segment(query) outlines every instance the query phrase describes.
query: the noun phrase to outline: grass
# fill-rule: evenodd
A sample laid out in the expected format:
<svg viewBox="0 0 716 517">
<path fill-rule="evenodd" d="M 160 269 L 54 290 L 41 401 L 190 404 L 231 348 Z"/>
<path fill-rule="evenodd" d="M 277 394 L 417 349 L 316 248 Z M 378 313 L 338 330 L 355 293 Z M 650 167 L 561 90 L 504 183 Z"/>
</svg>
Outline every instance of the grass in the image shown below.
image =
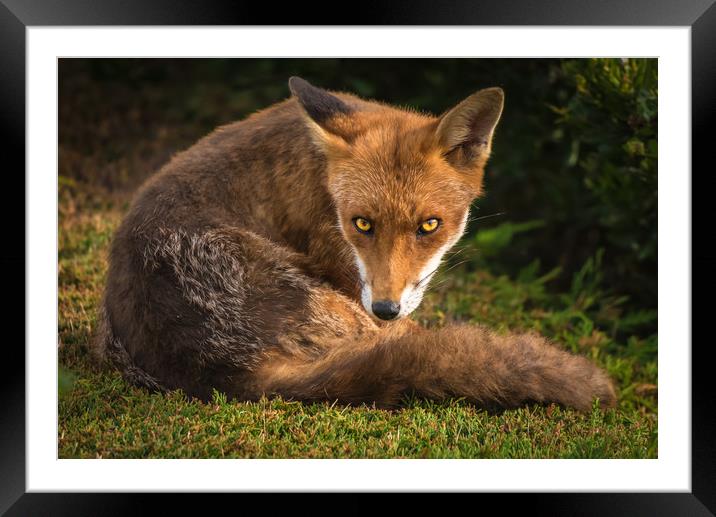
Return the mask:
<svg viewBox="0 0 716 517">
<path fill-rule="evenodd" d="M 187 399 L 179 391 L 164 396 L 128 386 L 117 372 L 99 370 L 89 361 L 88 350 L 105 275 L 108 243 L 126 208 L 126 202 L 97 195 L 61 176 L 59 234 L 59 457 L 64 458 L 431 458 L 655 458 L 657 454 L 657 337 L 639 331 L 656 316 L 649 312 L 623 313 L 623 299 L 603 290 L 599 272 L 601 256 L 594 257 L 573 279 L 570 291 L 553 293 L 548 286 L 560 271 L 542 272 L 535 261 L 513 277 L 490 273 L 489 263 L 470 256 L 477 243 L 464 242 L 460 256 L 469 256 L 466 264 L 447 266 L 415 317 L 428 325 L 439 326 L 454 320 L 481 322 L 502 330 L 536 329 L 568 349 L 588 356 L 607 369 L 619 386 L 619 403 L 617 409 L 584 414 L 554 406 L 534 406 L 492 414 L 455 399 L 442 403 L 409 399 L 404 409 L 389 411 L 366 407 L 346 407 L 335 404 L 306 404 L 278 399 L 247 403 L 231 401 L 217 392 L 211 404 Z M 482 236 L 479 245 L 487 250 L 491 243 Z M 502 245 L 509 245 L 509 238 L 497 236 Z"/>
</svg>

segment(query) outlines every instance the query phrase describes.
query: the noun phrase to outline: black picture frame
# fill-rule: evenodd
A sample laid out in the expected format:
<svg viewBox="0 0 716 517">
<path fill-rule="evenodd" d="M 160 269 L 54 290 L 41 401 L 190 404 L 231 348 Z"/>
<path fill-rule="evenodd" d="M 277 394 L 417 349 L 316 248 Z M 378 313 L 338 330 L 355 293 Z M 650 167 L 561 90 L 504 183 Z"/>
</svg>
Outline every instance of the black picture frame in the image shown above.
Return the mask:
<svg viewBox="0 0 716 517">
<path fill-rule="evenodd" d="M 454 25 L 687 26 L 691 28 L 692 114 L 692 278 L 699 280 L 692 283 L 692 491 L 688 493 L 542 494 L 479 494 L 486 498 L 509 499 L 510 509 L 523 505 L 532 513 L 595 515 L 713 515 L 716 510 L 716 398 L 709 352 L 711 344 L 705 331 L 699 336 L 695 329 L 705 329 L 711 312 L 708 302 L 716 291 L 716 253 L 703 238 L 699 244 L 693 237 L 714 235 L 706 202 L 714 183 L 714 170 L 710 150 L 716 121 L 716 0 L 511 0 L 480 2 L 467 0 L 427 1 L 363 2 L 359 9 L 347 11 L 333 3 L 311 2 L 310 10 L 300 3 L 282 3 L 280 8 L 268 3 L 177 0 L 127 0 L 119 2 L 91 0 L 0 0 L 0 111 L 2 160 L 6 183 L 18 205 L 2 203 L 5 244 L 0 255 L 5 287 L 17 290 L 5 314 L 6 322 L 25 320 L 24 281 L 18 271 L 26 272 L 25 227 L 16 223 L 19 213 L 24 214 L 25 171 L 25 29 L 30 26 L 141 25 Z M 81 515 L 132 514 L 148 507 L 146 494 L 94 494 L 26 493 L 25 434 L 25 353 L 19 339 L 5 341 L 2 420 L 0 427 L 0 511 L 13 515 Z M 185 497 L 163 497 L 162 504 L 166 513 L 175 505 L 186 505 Z M 226 498 L 212 499 L 217 506 L 226 504 Z M 667 346 L 689 346 L 689 343 L 671 343 Z M 212 511 L 207 504 L 202 511 Z"/>
</svg>

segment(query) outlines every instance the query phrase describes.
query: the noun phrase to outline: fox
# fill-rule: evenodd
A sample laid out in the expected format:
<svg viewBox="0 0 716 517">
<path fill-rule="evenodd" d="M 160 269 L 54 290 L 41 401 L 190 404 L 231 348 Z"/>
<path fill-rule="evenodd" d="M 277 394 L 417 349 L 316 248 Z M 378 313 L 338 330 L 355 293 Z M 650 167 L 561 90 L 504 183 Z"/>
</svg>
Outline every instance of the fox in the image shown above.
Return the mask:
<svg viewBox="0 0 716 517">
<path fill-rule="evenodd" d="M 267 396 L 307 402 L 325 401 L 396 409 L 411 395 L 439 401 L 457 397 L 485 409 L 508 409 L 530 404 L 557 404 L 583 411 L 616 405 L 615 387 L 606 372 L 581 355 L 570 353 L 535 332 L 498 333 L 482 325 L 457 323 L 429 329 L 408 316 L 418 307 L 446 254 L 464 234 L 472 202 L 482 195 L 484 173 L 504 104 L 504 92 L 499 86 L 480 90 L 439 116 L 317 87 L 299 77 L 288 79 L 289 97 L 240 121 L 223 125 L 175 156 L 139 188 L 110 245 L 106 283 L 92 352 L 98 360 L 120 370 L 128 383 L 156 391 L 182 390 L 187 396 L 209 401 L 216 390 L 237 401 L 255 401 Z"/>
</svg>

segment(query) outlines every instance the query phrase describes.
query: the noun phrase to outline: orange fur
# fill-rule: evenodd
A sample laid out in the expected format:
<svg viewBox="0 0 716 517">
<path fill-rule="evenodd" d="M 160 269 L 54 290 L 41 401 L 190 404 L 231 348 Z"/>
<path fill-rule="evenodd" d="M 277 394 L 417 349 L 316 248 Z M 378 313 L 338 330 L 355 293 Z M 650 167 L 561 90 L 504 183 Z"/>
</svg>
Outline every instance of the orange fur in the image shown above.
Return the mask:
<svg viewBox="0 0 716 517">
<path fill-rule="evenodd" d="M 436 399 L 458 395 L 485 406 L 511 407 L 531 401 L 556 402 L 588 410 L 595 396 L 606 406 L 615 404 L 614 390 L 605 373 L 584 358 L 565 353 L 536 335 L 497 335 L 482 327 L 462 326 L 430 331 L 403 317 L 416 308 L 444 252 L 460 238 L 471 201 L 481 193 L 483 170 L 489 156 L 493 133 L 502 109 L 502 92 L 498 88 L 479 91 L 439 118 L 347 95 L 327 93 L 295 77 L 289 82 L 294 97 L 241 121 L 219 129 L 176 157 L 141 188 L 113 241 L 96 351 L 121 369 L 129 381 L 155 389 L 180 389 L 204 399 L 216 388 L 236 398 L 252 400 L 269 393 L 302 400 L 324 399 L 394 405 L 409 391 Z M 420 233 L 422 223 L 433 218 L 440 221 L 434 233 Z M 371 233 L 357 231 L 356 216 L 371 221 Z"/>
</svg>

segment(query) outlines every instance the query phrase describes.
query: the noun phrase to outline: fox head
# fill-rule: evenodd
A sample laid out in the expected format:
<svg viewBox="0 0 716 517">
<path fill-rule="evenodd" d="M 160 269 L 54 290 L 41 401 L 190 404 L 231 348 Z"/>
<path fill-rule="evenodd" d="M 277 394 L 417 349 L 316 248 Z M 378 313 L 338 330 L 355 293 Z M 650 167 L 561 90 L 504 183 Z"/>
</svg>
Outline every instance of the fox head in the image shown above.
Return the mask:
<svg viewBox="0 0 716 517">
<path fill-rule="evenodd" d="M 325 155 L 327 164 L 325 182 L 336 209 L 338 229 L 354 251 L 356 267 L 360 278 L 362 304 L 368 313 L 385 321 L 409 315 L 420 304 L 427 285 L 436 272 L 445 253 L 459 240 L 465 229 L 471 202 L 481 194 L 484 168 L 490 153 L 493 133 L 501 115 L 504 97 L 501 88 L 490 88 L 478 91 L 441 116 L 433 117 L 319 89 L 297 77 L 291 77 L 288 85 L 302 108 L 313 139 Z"/>
</svg>

